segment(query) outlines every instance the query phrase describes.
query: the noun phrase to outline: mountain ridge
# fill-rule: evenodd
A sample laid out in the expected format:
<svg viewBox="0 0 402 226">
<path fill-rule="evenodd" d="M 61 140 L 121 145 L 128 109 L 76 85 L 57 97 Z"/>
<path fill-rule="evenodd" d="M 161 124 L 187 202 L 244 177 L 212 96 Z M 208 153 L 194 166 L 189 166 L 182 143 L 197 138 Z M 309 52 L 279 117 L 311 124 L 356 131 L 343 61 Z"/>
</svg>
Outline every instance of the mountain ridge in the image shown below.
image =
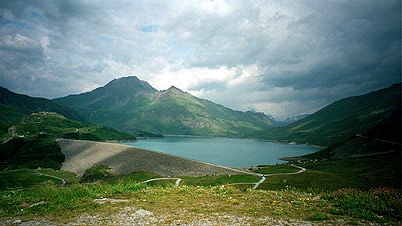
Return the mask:
<svg viewBox="0 0 402 226">
<path fill-rule="evenodd" d="M 32 97 L 24 94 L 19 94 L 11 91 L 6 88 L 0 86 L 0 104 L 5 105 L 13 106 L 20 110 L 23 114 L 29 114 L 40 111 L 55 112 L 61 114 L 70 119 L 79 121 L 86 122 L 86 120 L 74 111 L 71 109 L 65 106 L 57 104 L 50 100 L 45 98 L 36 97 Z"/>
<path fill-rule="evenodd" d="M 401 83 L 390 85 L 386 88 L 370 92 L 362 95 L 349 97 L 336 101 L 312 114 L 302 119 L 281 128 L 270 129 L 256 136 L 260 138 L 280 140 L 289 142 L 306 143 L 327 146 L 347 139 L 352 136 L 365 132 L 378 124 L 385 118 L 397 111 L 401 109 Z"/>
<path fill-rule="evenodd" d="M 105 85 L 87 93 L 72 95 L 52 100 L 59 104 L 73 108 L 79 112 L 88 121 L 109 126 L 128 132 L 133 132 L 137 130 L 141 130 L 156 133 L 190 135 L 229 136 L 241 137 L 246 133 L 255 132 L 266 128 L 272 126 L 272 121 L 267 117 L 256 113 L 236 111 L 214 103 L 210 101 L 196 97 L 173 86 L 166 90 L 158 91 L 146 82 L 140 80 L 133 76 L 116 79 Z M 131 95 L 121 95 L 123 88 L 125 93 Z M 111 89 L 111 87 L 116 87 L 119 89 Z"/>
</svg>

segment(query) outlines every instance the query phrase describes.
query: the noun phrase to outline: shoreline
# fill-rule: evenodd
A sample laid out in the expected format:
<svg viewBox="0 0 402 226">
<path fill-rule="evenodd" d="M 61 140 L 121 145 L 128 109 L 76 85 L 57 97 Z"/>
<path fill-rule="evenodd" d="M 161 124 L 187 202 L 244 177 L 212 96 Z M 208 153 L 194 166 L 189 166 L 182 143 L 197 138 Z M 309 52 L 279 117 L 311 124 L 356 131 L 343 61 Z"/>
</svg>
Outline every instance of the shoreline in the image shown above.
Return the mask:
<svg viewBox="0 0 402 226">
<path fill-rule="evenodd" d="M 152 172 L 168 177 L 181 176 L 195 176 L 218 175 L 253 174 L 253 173 L 233 168 L 200 161 L 173 155 L 160 152 L 142 149 L 122 144 L 103 142 L 75 140 L 59 139 L 58 142 L 65 157 L 65 161 L 61 169 L 73 172 L 79 175 L 83 175 L 86 170 L 97 165 L 106 165 L 112 168 L 112 174 L 118 175 L 141 171 Z"/>
<path fill-rule="evenodd" d="M 165 137 L 171 137 L 190 138 L 219 138 L 236 139 L 253 140 L 265 142 L 282 143 L 282 144 L 295 145 L 312 147 L 317 148 L 321 150 L 322 149 L 327 148 L 327 146 L 323 146 L 314 144 L 303 143 L 299 143 L 292 141 L 279 140 L 261 139 L 257 138 L 237 137 L 233 137 L 217 136 L 197 135 L 181 135 L 167 134 L 163 134 L 164 137 L 150 137 L 145 139 L 163 139 Z M 144 140 L 144 139 L 138 138 L 138 140 Z M 124 142 L 126 141 L 122 141 L 120 142 Z"/>
</svg>

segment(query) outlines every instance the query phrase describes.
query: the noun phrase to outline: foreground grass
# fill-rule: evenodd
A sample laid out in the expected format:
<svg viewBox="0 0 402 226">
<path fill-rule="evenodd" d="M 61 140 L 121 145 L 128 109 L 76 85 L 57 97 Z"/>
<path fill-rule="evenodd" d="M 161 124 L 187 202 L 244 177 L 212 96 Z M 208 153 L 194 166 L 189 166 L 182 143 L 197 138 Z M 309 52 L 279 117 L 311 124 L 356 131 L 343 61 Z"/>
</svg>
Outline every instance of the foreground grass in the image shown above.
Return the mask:
<svg viewBox="0 0 402 226">
<path fill-rule="evenodd" d="M 17 170 L 0 172 L 0 182 L 8 184 L 8 189 L 0 191 L 0 217 L 18 217 L 24 220 L 35 219 L 48 219 L 60 223 L 73 223 L 76 217 L 84 214 L 103 215 L 112 214 L 128 206 L 151 211 L 157 216 L 164 216 L 165 224 L 174 223 L 176 219 L 181 219 L 183 224 L 190 223 L 192 219 L 201 219 L 222 216 L 233 216 L 254 219 L 251 223 L 262 224 L 260 220 L 269 217 L 277 219 L 295 219 L 332 224 L 366 224 L 371 222 L 381 224 L 400 225 L 402 210 L 402 198 L 401 191 L 396 185 L 401 180 L 385 180 L 400 174 L 393 161 L 388 158 L 381 159 L 377 158 L 353 159 L 339 161 L 333 160 L 303 164 L 307 170 L 299 174 L 270 175 L 256 190 L 249 189 L 253 186 L 229 184 L 244 183 L 257 183 L 261 178 L 251 175 L 212 176 L 196 177 L 183 177 L 179 187 L 175 187 L 175 180 L 154 181 L 146 184 L 140 182 L 162 176 L 152 173 L 140 172 L 112 177 L 93 183 L 81 184 L 75 175 L 67 172 L 46 169 L 34 170 Z M 258 172 L 266 174 L 297 172 L 299 169 L 289 165 L 278 165 L 276 166 L 261 166 Z M 101 205 L 93 201 L 98 198 L 106 198 L 125 199 L 124 203 L 107 204 Z M 379 173 L 383 179 L 382 188 L 373 182 Z M 61 180 L 56 178 L 62 178 L 70 182 L 65 186 L 61 186 Z"/>
<path fill-rule="evenodd" d="M 257 166 L 257 168 L 253 170 L 255 172 L 261 174 L 272 174 L 289 173 L 295 173 L 301 170 L 289 164 L 278 164 L 276 165 L 265 165 Z"/>
<path fill-rule="evenodd" d="M 260 185 L 259 189 L 270 190 L 280 190 L 290 188 L 312 192 L 330 191 L 334 191 L 341 188 L 353 188 L 361 190 L 369 190 L 373 188 L 386 187 L 400 189 L 401 183 L 401 165 L 400 154 L 386 154 L 382 155 L 372 156 L 367 157 L 337 160 L 332 160 L 304 163 L 298 164 L 308 170 L 300 174 L 289 175 L 287 174 L 269 176 L 265 182 Z M 256 169 L 255 172 L 270 174 L 274 174 L 281 171 L 286 173 L 291 170 L 300 170 L 292 166 L 284 164 L 283 165 L 267 166 Z"/>
<path fill-rule="evenodd" d="M 212 176 L 190 177 L 181 177 L 183 181 L 182 183 L 185 185 L 194 186 L 216 186 L 228 184 L 243 183 L 256 183 L 261 179 L 257 176 L 249 175 L 222 175 L 220 176 Z"/>
<path fill-rule="evenodd" d="M 400 191 L 389 189 L 376 189 L 363 192 L 356 190 L 342 190 L 317 194 L 291 189 L 266 191 L 249 189 L 245 190 L 223 186 L 208 187 L 192 186 L 182 186 L 177 188 L 172 185 L 162 186 L 158 185 L 152 186 L 124 181 L 120 181 L 116 183 L 76 184 L 63 187 L 48 183 L 41 186 L 25 190 L 8 190 L 0 192 L 0 217 L 18 217 L 24 220 L 33 219 L 50 219 L 55 222 L 64 223 L 72 222 L 78 216 L 85 214 L 105 214 L 110 213 L 126 206 L 134 206 L 139 209 L 151 211 L 157 215 L 164 215 L 166 224 L 176 219 L 192 220 L 201 217 L 224 216 L 228 215 L 256 219 L 267 217 L 286 219 L 296 219 L 337 223 L 341 218 L 343 222 L 349 223 L 358 222 L 397 223 L 401 218 L 401 195 Z M 98 205 L 92 200 L 105 197 L 129 200 L 125 203 Z"/>
<path fill-rule="evenodd" d="M 66 171 L 55 170 L 51 169 L 17 169 L 19 170 L 0 171 L 0 189 L 14 188 L 26 188 L 43 183 L 51 181 L 51 183 L 56 184 L 62 184 L 63 182 L 62 180 L 57 178 L 63 178 L 68 183 L 77 183 L 78 179 L 74 173 Z"/>
</svg>

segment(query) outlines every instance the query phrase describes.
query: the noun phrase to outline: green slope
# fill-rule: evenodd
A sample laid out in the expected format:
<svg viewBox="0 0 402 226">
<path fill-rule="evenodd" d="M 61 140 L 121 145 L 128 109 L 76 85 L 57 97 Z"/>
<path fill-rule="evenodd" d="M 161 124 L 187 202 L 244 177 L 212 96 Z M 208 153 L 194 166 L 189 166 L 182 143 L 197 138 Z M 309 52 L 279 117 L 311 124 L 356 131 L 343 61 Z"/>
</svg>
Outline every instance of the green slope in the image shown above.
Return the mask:
<svg viewBox="0 0 402 226">
<path fill-rule="evenodd" d="M 384 119 L 377 125 L 371 128 L 364 133 L 354 136 L 349 137 L 348 139 L 342 142 L 334 144 L 326 148 L 315 153 L 303 156 L 310 159 L 345 159 L 350 158 L 371 156 L 390 155 L 395 157 L 393 158 L 400 160 L 401 150 L 401 110 L 399 110 Z"/>
<path fill-rule="evenodd" d="M 88 140 L 136 140 L 135 136 L 117 131 L 113 129 L 72 120 L 70 120 L 59 114 L 52 112 L 38 112 L 23 117 L 22 121 L 14 126 L 12 130 L 10 129 L 9 133 L 2 137 L 4 139 L 14 137 L 36 138 L 38 136 L 52 139 L 59 138 L 64 138 Z"/>
<path fill-rule="evenodd" d="M 113 129 L 72 120 L 68 119 L 62 115 L 52 112 L 43 112 L 33 113 L 29 115 L 24 115 L 17 109 L 11 106 L 0 105 L 0 111 L 8 113 L 0 117 L 2 120 L 6 118 L 13 119 L 15 124 L 11 123 L 11 119 L 5 126 L 11 126 L 3 134 L 0 139 L 0 169 L 4 169 L 29 168 L 34 169 L 38 167 L 47 168 L 60 169 L 62 162 L 64 162 L 64 156 L 55 139 L 60 137 L 72 139 L 91 140 L 99 141 L 100 140 L 136 140 L 134 135 L 119 132 Z M 19 123 L 15 123 L 19 117 L 22 117 Z"/>
<path fill-rule="evenodd" d="M 175 87 L 169 89 L 164 91 L 156 91 L 149 84 L 134 77 L 127 77 L 114 80 L 105 86 L 90 92 L 56 99 L 55 102 L 73 108 L 81 113 L 88 121 L 112 127 L 116 129 L 128 132 L 145 131 L 156 133 L 219 136 L 232 136 L 239 137 L 268 128 L 273 124 L 268 117 L 261 113 L 243 112 L 235 111 L 209 101 L 197 98 Z"/>
<path fill-rule="evenodd" d="M 13 106 L 0 104 L 0 137 L 6 134 L 7 133 L 9 128 L 14 125 L 20 122 L 24 115 L 19 109 Z"/>
<path fill-rule="evenodd" d="M 257 135 L 262 138 L 279 140 L 292 141 L 300 143 L 307 143 L 326 146 L 340 142 L 345 140 L 352 136 L 365 132 L 369 129 L 377 125 L 384 119 L 388 117 L 401 108 L 401 84 L 399 83 L 387 88 L 372 92 L 364 95 L 346 98 L 335 102 L 311 115 L 303 119 L 284 127 L 280 128 L 271 129 Z"/>
<path fill-rule="evenodd" d="M 7 89 L 0 86 L 0 104 L 13 106 L 20 110 L 23 114 L 28 114 L 41 111 L 54 112 L 61 114 L 70 119 L 81 121 L 85 121 L 84 118 L 69 108 L 64 106 L 59 105 L 55 103 L 50 100 L 43 98 L 30 97 L 30 96 L 19 94 L 12 92 Z"/>
</svg>

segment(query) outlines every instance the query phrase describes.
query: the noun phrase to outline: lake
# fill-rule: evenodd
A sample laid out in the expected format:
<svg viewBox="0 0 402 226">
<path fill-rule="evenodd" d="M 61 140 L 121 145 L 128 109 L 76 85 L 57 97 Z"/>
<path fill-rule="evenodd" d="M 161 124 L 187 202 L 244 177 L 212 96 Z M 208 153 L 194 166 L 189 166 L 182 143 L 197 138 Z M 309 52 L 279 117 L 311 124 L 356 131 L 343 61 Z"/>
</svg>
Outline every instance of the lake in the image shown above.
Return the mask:
<svg viewBox="0 0 402 226">
<path fill-rule="evenodd" d="M 263 141 L 258 140 L 214 137 L 198 137 L 176 136 L 166 136 L 165 138 L 141 140 L 137 142 L 126 142 L 121 144 L 128 145 L 144 149 L 152 150 L 193 159 L 225 166 L 236 167 L 247 167 L 261 165 L 272 165 L 278 163 L 284 163 L 285 161 L 279 160 L 280 157 L 300 156 L 318 151 L 319 149 L 314 147 L 301 145 L 296 145 L 277 142 Z"/>
</svg>

